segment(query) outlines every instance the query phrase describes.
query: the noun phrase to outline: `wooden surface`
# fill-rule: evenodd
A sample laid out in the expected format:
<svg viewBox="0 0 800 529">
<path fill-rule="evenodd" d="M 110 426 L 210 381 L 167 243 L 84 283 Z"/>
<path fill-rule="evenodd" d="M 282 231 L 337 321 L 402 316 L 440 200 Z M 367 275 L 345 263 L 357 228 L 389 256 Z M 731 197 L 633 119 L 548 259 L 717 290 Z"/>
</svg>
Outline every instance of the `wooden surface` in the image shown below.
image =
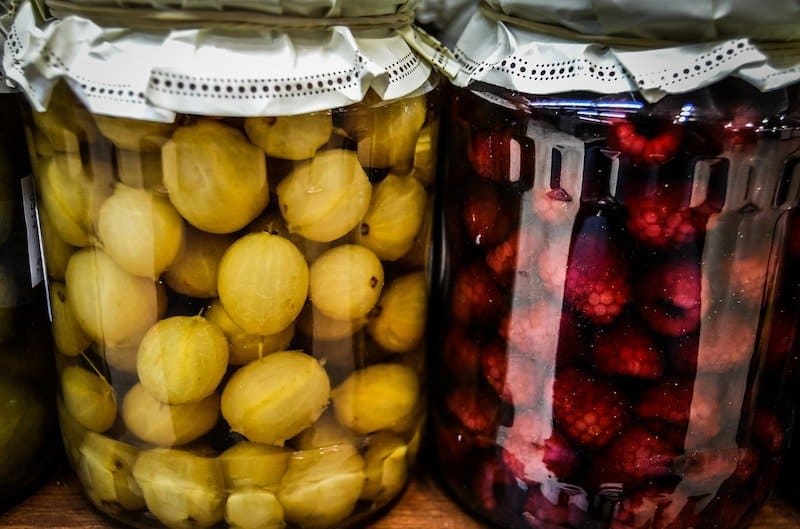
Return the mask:
<svg viewBox="0 0 800 529">
<path fill-rule="evenodd" d="M 122 526 L 97 513 L 80 494 L 77 483 L 67 470 L 60 472 L 38 493 L 17 507 L 0 515 L 0 529 L 120 529 Z M 485 525 L 475 521 L 462 511 L 443 493 L 432 479 L 424 477 L 417 479 L 408 489 L 405 494 L 388 514 L 371 525 L 369 529 L 486 529 Z M 772 500 L 763 510 L 750 529 L 800 529 L 800 513 L 781 498 Z"/>
</svg>

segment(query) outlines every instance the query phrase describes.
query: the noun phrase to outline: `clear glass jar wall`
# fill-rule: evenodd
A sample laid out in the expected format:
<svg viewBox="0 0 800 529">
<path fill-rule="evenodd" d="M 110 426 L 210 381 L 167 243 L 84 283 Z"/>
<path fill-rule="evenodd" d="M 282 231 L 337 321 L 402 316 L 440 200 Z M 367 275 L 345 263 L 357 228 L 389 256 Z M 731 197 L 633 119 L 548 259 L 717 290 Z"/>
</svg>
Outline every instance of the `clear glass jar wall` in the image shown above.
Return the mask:
<svg viewBox="0 0 800 529">
<path fill-rule="evenodd" d="M 532 529 L 559 527 L 668 528 L 742 528 L 769 495 L 781 466 L 793 412 L 791 352 L 798 321 L 798 198 L 800 147 L 797 89 L 762 94 L 740 81 L 728 80 L 710 88 L 648 105 L 636 96 L 602 96 L 578 93 L 538 98 L 483 85 L 455 91 L 450 108 L 447 168 L 443 191 L 445 252 L 442 306 L 442 360 L 437 367 L 433 414 L 439 467 L 446 484 L 470 508 L 503 527 Z"/>
<path fill-rule="evenodd" d="M 206 527 L 222 523 L 246 529 L 341 527 L 373 513 L 400 493 L 418 450 L 424 414 L 423 376 L 433 182 L 438 126 L 437 89 L 384 103 L 371 91 L 363 103 L 333 111 L 290 117 L 234 119 L 180 115 L 172 125 L 90 115 L 61 84 L 46 113 L 31 115 L 34 148 L 60 376 L 60 418 L 68 456 L 92 502 L 103 511 L 134 526 Z"/>
<path fill-rule="evenodd" d="M 4 117 L 0 133 L 0 455 L 0 510 L 19 500 L 58 466 L 59 449 L 55 403 L 54 374 L 48 328 L 44 280 L 37 271 L 39 252 L 35 218 L 33 188 L 22 120 L 22 97 L 17 94 L 0 94 L 0 116 Z"/>
</svg>

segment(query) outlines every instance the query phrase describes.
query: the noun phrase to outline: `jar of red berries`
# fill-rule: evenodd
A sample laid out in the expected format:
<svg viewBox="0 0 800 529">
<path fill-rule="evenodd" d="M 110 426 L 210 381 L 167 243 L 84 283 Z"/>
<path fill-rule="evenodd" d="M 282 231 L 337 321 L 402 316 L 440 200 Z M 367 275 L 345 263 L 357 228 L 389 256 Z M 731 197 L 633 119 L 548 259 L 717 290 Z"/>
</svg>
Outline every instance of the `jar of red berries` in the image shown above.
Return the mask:
<svg viewBox="0 0 800 529">
<path fill-rule="evenodd" d="M 797 44 L 800 10 L 788 5 L 766 14 L 743 2 L 716 12 L 693 1 L 575 1 L 567 8 L 544 0 L 486 1 L 468 26 L 455 50 L 463 66 L 451 102 L 445 176 L 441 295 L 441 351 L 433 413 L 439 468 L 444 482 L 461 501 L 488 520 L 507 528 L 728 529 L 743 527 L 769 495 L 781 466 L 793 416 L 792 360 L 800 306 L 797 276 L 791 265 L 800 255 L 797 221 L 800 192 L 800 55 Z"/>
</svg>

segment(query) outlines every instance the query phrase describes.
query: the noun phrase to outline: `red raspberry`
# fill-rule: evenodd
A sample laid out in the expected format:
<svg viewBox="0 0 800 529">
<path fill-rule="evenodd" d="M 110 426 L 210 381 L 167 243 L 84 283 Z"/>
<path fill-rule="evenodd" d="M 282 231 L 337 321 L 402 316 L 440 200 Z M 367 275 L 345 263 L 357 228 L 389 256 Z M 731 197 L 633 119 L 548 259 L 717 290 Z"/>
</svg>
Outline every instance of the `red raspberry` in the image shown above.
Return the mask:
<svg viewBox="0 0 800 529">
<path fill-rule="evenodd" d="M 603 374 L 625 376 L 652 380 L 661 378 L 664 371 L 664 357 L 649 334 L 639 326 L 629 321 L 617 322 L 613 327 L 597 333 L 593 349 L 593 363 L 597 370 Z"/>
<path fill-rule="evenodd" d="M 691 451 L 676 459 L 673 466 L 673 472 L 694 488 L 700 490 L 712 490 L 727 479 L 733 477 L 740 481 L 746 481 L 754 474 L 758 461 L 757 453 L 753 449 L 732 447 L 730 448 L 705 448 Z"/>
<path fill-rule="evenodd" d="M 727 278 L 730 282 L 728 287 L 732 293 L 742 300 L 760 307 L 765 295 L 765 289 L 767 285 L 768 257 L 753 256 L 735 258 L 729 264 Z"/>
<path fill-rule="evenodd" d="M 476 380 L 480 369 L 479 362 L 481 350 L 480 346 L 468 336 L 466 331 L 462 326 L 455 325 L 450 328 L 447 336 L 443 350 L 443 361 L 448 375 L 453 376 L 460 380 Z"/>
<path fill-rule="evenodd" d="M 678 454 L 670 443 L 638 426 L 633 426 L 627 430 L 609 446 L 607 450 L 595 459 L 595 464 L 590 473 L 589 482 L 596 486 L 608 483 L 620 483 L 625 488 L 634 488 L 645 483 L 650 480 L 669 475 L 672 463 Z"/>
<path fill-rule="evenodd" d="M 533 360 L 539 361 L 545 364 L 554 364 L 558 339 L 558 332 L 562 312 L 551 303 L 546 301 L 538 303 L 529 307 L 514 308 L 511 312 L 501 323 L 499 333 L 507 342 L 509 347 Z"/>
<path fill-rule="evenodd" d="M 496 189 L 490 184 L 481 184 L 473 187 L 465 198 L 463 210 L 463 219 L 467 237 L 471 243 L 478 247 L 491 247 L 501 242 L 507 237 L 512 226 L 512 220 L 510 216 L 511 207 L 500 196 Z"/>
<path fill-rule="evenodd" d="M 720 373 L 745 366 L 750 362 L 755 346 L 756 322 L 735 312 L 727 311 L 716 313 L 704 323 L 701 338 L 696 335 L 687 336 L 673 344 L 671 356 L 676 372 L 689 375 L 712 373 Z"/>
<path fill-rule="evenodd" d="M 629 300 L 630 295 L 628 266 L 619 251 L 603 232 L 607 230 L 600 230 L 596 232 L 581 233 L 575 240 L 570 258 L 565 281 L 565 299 L 579 312 L 596 324 L 607 325 L 617 318 Z"/>
<path fill-rule="evenodd" d="M 580 207 L 580 203 L 576 201 L 563 189 L 559 188 L 557 189 L 535 189 L 531 191 L 531 196 L 530 200 L 532 210 L 542 222 L 556 226 L 563 225 L 564 222 L 575 217 Z"/>
<path fill-rule="evenodd" d="M 704 231 L 706 222 L 704 216 L 689 208 L 689 197 L 685 186 L 673 185 L 661 185 L 655 192 L 640 196 L 633 197 L 627 201 L 628 214 L 627 227 L 629 232 L 635 240 L 649 247 L 662 248 L 670 246 L 678 246 L 694 242 Z"/>
<path fill-rule="evenodd" d="M 457 320 L 466 324 L 473 322 L 487 323 L 493 321 L 498 317 L 504 306 L 504 296 L 500 288 L 494 280 L 490 271 L 483 264 L 473 263 L 458 271 L 454 280 L 452 298 L 452 312 Z"/>
<path fill-rule="evenodd" d="M 435 435 L 437 452 L 440 461 L 445 464 L 456 465 L 462 465 L 472 449 L 478 445 L 472 435 L 459 428 L 447 425 L 438 425 Z"/>
<path fill-rule="evenodd" d="M 452 391 L 446 398 L 446 407 L 467 431 L 476 434 L 481 434 L 490 436 L 495 435 L 499 411 L 499 404 L 494 396 L 471 386 L 463 386 Z"/>
<path fill-rule="evenodd" d="M 684 438 L 688 433 L 688 440 L 695 446 L 704 444 L 718 434 L 721 428 L 719 401 L 711 395 L 711 382 L 701 385 L 704 389 L 696 390 L 693 380 L 666 380 L 665 381 L 644 391 L 635 407 L 636 414 L 650 424 L 655 424 L 659 421 L 674 426 L 683 434 L 678 445 L 683 448 Z"/>
<path fill-rule="evenodd" d="M 500 282 L 507 284 L 516 273 L 530 272 L 535 264 L 535 258 L 541 247 L 541 238 L 532 229 L 513 232 L 508 239 L 488 252 L 486 256 L 486 263 Z"/>
<path fill-rule="evenodd" d="M 557 375 L 554 385 L 553 406 L 554 418 L 570 441 L 582 447 L 592 450 L 603 448 L 619 435 L 626 422 L 626 403 L 618 391 L 610 384 L 595 380 L 577 369 L 568 369 Z"/>
<path fill-rule="evenodd" d="M 694 511 L 694 502 L 683 494 L 679 492 L 661 488 L 650 487 L 633 493 L 620 502 L 609 529 L 687 529 L 693 526 L 696 517 Z"/>
<path fill-rule="evenodd" d="M 611 148 L 631 157 L 634 162 L 641 163 L 654 163 L 661 164 L 672 158 L 679 149 L 683 136 L 683 131 L 681 127 L 671 124 L 663 124 L 656 133 L 647 135 L 640 132 L 634 124 L 626 121 L 618 121 L 609 128 L 608 143 Z"/>
<path fill-rule="evenodd" d="M 481 364 L 484 376 L 488 383 L 501 398 L 505 402 L 512 405 L 519 411 L 533 407 L 548 391 L 552 384 L 547 384 L 547 375 L 542 368 L 525 357 L 514 353 L 508 353 L 493 342 L 489 347 L 484 348 L 481 355 Z"/>
<path fill-rule="evenodd" d="M 479 468 L 474 483 L 474 489 L 475 495 L 478 499 L 483 510 L 488 513 L 493 513 L 497 511 L 500 504 L 503 500 L 504 493 L 506 488 L 514 486 L 513 479 L 506 469 L 494 459 L 489 459 L 482 464 Z"/>
<path fill-rule="evenodd" d="M 752 426 L 752 434 L 755 444 L 771 454 L 778 454 L 782 451 L 786 430 L 782 425 L 777 416 L 771 411 L 763 408 L 759 408 L 754 415 Z"/>
<path fill-rule="evenodd" d="M 573 450 L 565 438 L 549 425 L 544 423 L 537 413 L 529 411 L 515 416 L 512 426 L 506 431 L 502 444 L 502 459 L 513 475 L 527 483 L 541 483 L 547 480 L 568 478 L 576 471 L 579 461 L 577 453 Z"/>
<path fill-rule="evenodd" d="M 654 331 L 664 335 L 678 337 L 692 332 L 699 327 L 701 308 L 701 273 L 699 264 L 686 260 L 668 262 L 654 268 L 646 274 L 640 285 L 642 302 L 639 307 L 641 316 Z"/>
<path fill-rule="evenodd" d="M 468 153 L 468 158 L 475 173 L 485 179 L 495 182 L 517 184 L 526 189 L 532 181 L 535 168 L 535 156 L 532 141 L 525 139 L 520 141 L 507 132 L 472 132 Z"/>
<path fill-rule="evenodd" d="M 798 327 L 797 316 L 794 309 L 780 309 L 775 311 L 769 330 L 769 342 L 766 353 L 765 369 L 770 370 L 782 370 L 786 368 L 786 362 L 791 352 L 797 338 L 797 333 Z"/>
</svg>

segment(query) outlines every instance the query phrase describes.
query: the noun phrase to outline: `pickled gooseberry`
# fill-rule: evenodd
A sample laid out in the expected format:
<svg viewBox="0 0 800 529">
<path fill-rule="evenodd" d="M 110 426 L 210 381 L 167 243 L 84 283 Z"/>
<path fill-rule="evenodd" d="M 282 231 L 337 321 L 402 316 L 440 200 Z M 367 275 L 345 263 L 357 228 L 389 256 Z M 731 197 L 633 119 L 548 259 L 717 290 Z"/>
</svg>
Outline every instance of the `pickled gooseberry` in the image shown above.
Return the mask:
<svg viewBox="0 0 800 529">
<path fill-rule="evenodd" d="M 76 249 L 63 240 L 54 224 L 50 214 L 45 207 L 39 207 L 39 220 L 40 224 L 41 240 L 47 273 L 49 278 L 59 281 L 63 281 L 65 276 L 67 264 L 70 258 Z"/>
<path fill-rule="evenodd" d="M 47 420 L 47 409 L 41 395 L 31 387 L 6 375 L 0 375 L 0 455 L 0 482 L 8 484 L 28 477 L 29 465 L 35 458 L 45 437 L 45 427 Z"/>
<path fill-rule="evenodd" d="M 330 394 L 330 384 L 326 372 L 314 358 L 297 351 L 287 351 L 273 354 L 242 367 L 231 377 L 222 394 L 222 414 L 232 429 L 252 441 L 267 444 L 274 444 L 291 438 L 310 426 L 319 418 L 327 406 Z"/>
<path fill-rule="evenodd" d="M 153 281 L 129 274 L 119 267 L 110 257 L 100 250 L 85 249 L 74 254 L 68 264 L 66 274 L 67 298 L 74 312 L 75 317 L 83 329 L 94 341 L 111 345 L 129 344 L 138 341 L 157 319 L 158 309 L 158 291 Z"/>
<path fill-rule="evenodd" d="M 131 151 L 158 151 L 166 141 L 174 128 L 173 124 L 123 118 L 100 115 L 94 115 L 95 122 L 100 133 L 113 143 L 116 148 Z"/>
<path fill-rule="evenodd" d="M 364 470 L 364 461 L 353 445 L 337 445 L 328 447 L 297 452 L 290 457 L 289 465 L 278 492 L 278 498 L 285 511 L 286 520 L 307 529 L 322 529 L 332 527 L 348 517 L 354 509 L 363 489 L 365 479 Z"/>
<path fill-rule="evenodd" d="M 139 347 L 137 361 L 137 371 L 141 384 L 153 397 L 167 404 L 183 404 L 199 401 L 213 394 L 225 374 L 228 364 L 228 342 L 221 330 L 201 316 L 190 317 L 182 316 L 175 316 L 160 321 L 147 331 Z"/>
<path fill-rule="evenodd" d="M 91 431 L 102 433 L 110 428 L 114 424 L 117 414 L 117 403 L 115 394 L 110 384 L 103 378 L 80 367 L 70 366 L 64 369 L 61 374 L 61 392 L 66 411 L 81 425 Z"/>
<path fill-rule="evenodd" d="M 115 370 L 130 374 L 137 374 L 137 357 L 139 344 L 131 345 L 127 345 L 109 346 L 101 344 L 95 344 L 95 349 L 100 357 L 104 359 L 108 367 Z"/>
<path fill-rule="evenodd" d="M 85 247 L 90 245 L 90 236 L 93 232 L 96 215 L 102 203 L 112 192 L 111 181 L 103 178 L 93 179 L 81 162 L 78 154 L 59 154 L 43 162 L 39 176 L 39 184 L 43 208 L 47 210 L 52 225 L 64 241 L 73 246 Z"/>
<path fill-rule="evenodd" d="M 302 432 L 292 443 L 298 450 L 306 450 L 344 444 L 355 445 L 359 439 L 348 429 L 339 424 L 332 412 L 327 411 L 313 425 Z"/>
<path fill-rule="evenodd" d="M 427 296 L 428 292 L 426 278 L 424 272 L 417 272 L 395 279 L 384 292 L 378 304 L 371 313 L 367 331 L 380 346 L 389 351 L 397 353 L 405 353 L 411 351 L 420 346 L 424 336 L 427 314 Z"/>
<path fill-rule="evenodd" d="M 339 422 L 359 434 L 366 434 L 383 430 L 402 431 L 417 412 L 420 395 L 420 384 L 417 374 L 411 369 L 401 364 L 378 364 L 363 369 L 352 374 L 339 386 L 332 391 L 333 405 L 336 416 Z"/>
<path fill-rule="evenodd" d="M 358 317 L 354 319 L 338 320 L 327 317 L 309 303 L 304 308 L 297 320 L 297 326 L 303 334 L 316 340 L 329 341 L 343 340 L 352 336 L 366 326 L 368 319 L 365 317 Z"/>
<path fill-rule="evenodd" d="M 368 178 L 353 152 L 342 150 L 329 150 L 318 153 L 312 160 L 298 164 L 294 170 L 277 185 L 277 192 L 281 213 L 286 221 L 290 231 L 310 240 L 320 242 L 331 242 L 344 236 L 357 226 L 368 210 L 372 191 Z"/>
<path fill-rule="evenodd" d="M 251 486 L 276 490 L 287 468 L 289 459 L 289 451 L 282 447 L 246 442 L 238 443 L 225 451 L 219 456 L 228 489 L 247 487 Z"/>
<path fill-rule="evenodd" d="M 116 150 L 117 170 L 117 178 L 123 183 L 128 186 L 139 189 L 147 189 L 159 192 L 165 192 L 163 181 L 163 175 L 162 160 L 160 151 L 156 152 L 144 152 L 121 150 Z"/>
<path fill-rule="evenodd" d="M 169 201 L 146 190 L 132 188 L 119 183 L 112 196 L 108 198 L 100 209 L 98 221 L 98 235 L 105 251 L 122 269 L 133 275 L 155 279 L 175 261 L 183 245 L 185 233 L 183 221 Z"/>
<path fill-rule="evenodd" d="M 90 431 L 85 437 L 79 447 L 80 459 L 76 469 L 77 474 L 89 497 L 107 511 L 132 510 L 144 509 L 145 505 L 141 490 L 132 475 L 132 468 L 138 456 L 138 450 L 132 446 Z"/>
<path fill-rule="evenodd" d="M 52 332 L 56 348 L 61 354 L 72 357 L 80 355 L 91 345 L 91 340 L 82 329 L 74 315 L 72 308 L 68 302 L 65 284 L 54 282 L 50 282 L 50 305 L 52 317 Z"/>
<path fill-rule="evenodd" d="M 244 227 L 266 208 L 269 198 L 266 163 L 263 151 L 249 142 L 241 132 L 222 123 L 210 120 L 202 120 L 190 125 L 179 128 L 164 146 L 162 152 L 164 182 L 174 206 L 188 222 L 204 231 L 218 234 L 231 233 Z"/>
<path fill-rule="evenodd" d="M 411 249 L 398 261 L 403 267 L 414 269 L 425 269 L 430 263 L 433 240 L 434 202 L 433 198 L 429 196 L 426 203 L 422 226 L 414 239 Z"/>
<path fill-rule="evenodd" d="M 186 239 L 183 249 L 164 274 L 164 279 L 171 289 L 176 292 L 190 297 L 203 298 L 212 298 L 217 296 L 217 280 L 219 265 L 224 254 L 235 240 L 232 236 L 209 234 L 190 227 L 186 233 Z"/>
<path fill-rule="evenodd" d="M 343 245 L 330 250 L 318 258 L 310 268 L 309 296 L 314 306 L 322 313 L 330 318 L 342 320 L 352 320 L 366 316 L 375 305 L 381 293 L 384 282 L 383 266 L 378 258 L 371 250 L 359 245 Z"/>
<path fill-rule="evenodd" d="M 62 399 L 58 398 L 56 404 L 62 441 L 68 461 L 73 468 L 77 468 L 80 463 L 81 457 L 79 450 L 84 438 L 88 435 L 89 431 L 80 424 L 66 409 Z"/>
<path fill-rule="evenodd" d="M 302 115 L 278 117 L 264 117 L 248 118 L 245 122 L 245 130 L 251 142 L 263 149 L 269 157 L 298 161 L 312 158 L 319 148 L 326 144 L 332 135 L 333 128 L 331 115 L 327 111 Z"/>
<path fill-rule="evenodd" d="M 360 499 L 372 501 L 377 505 L 382 505 L 386 503 L 400 492 L 408 480 L 408 465 L 407 456 L 408 448 L 403 439 L 394 434 L 387 432 L 380 432 L 369 439 L 369 447 L 364 455 L 366 480 Z"/>
<path fill-rule="evenodd" d="M 165 449 L 155 449 L 141 452 L 133 468 L 133 476 L 141 489 L 148 509 L 158 520 L 171 529 L 195 529 L 209 527 L 223 520 L 226 495 L 221 466 L 216 459 L 196 455 L 185 451 Z"/>
<path fill-rule="evenodd" d="M 429 125 L 423 128 L 417 139 L 414 158 L 413 176 L 417 179 L 427 188 L 432 186 L 435 182 L 437 159 L 437 142 L 439 135 L 439 121 L 435 120 Z"/>
<path fill-rule="evenodd" d="M 427 110 L 426 97 L 404 98 L 396 101 L 382 102 L 377 93 L 370 91 L 360 106 L 344 114 L 343 128 L 358 141 L 358 158 L 362 166 L 373 168 L 394 168 L 401 174 L 407 174 L 413 165 L 418 136 L 425 122 Z"/>
<path fill-rule="evenodd" d="M 37 128 L 48 140 L 53 149 L 59 152 L 79 152 L 81 142 L 95 142 L 99 135 L 94 120 L 85 108 L 79 103 L 66 84 L 60 82 L 51 94 L 47 110 L 41 113 L 37 112 L 32 113 L 33 122 Z"/>
<path fill-rule="evenodd" d="M 285 525 L 283 508 L 273 492 L 253 487 L 232 490 L 226 501 L 225 514 L 225 520 L 233 529 L 283 529 Z"/>
<path fill-rule="evenodd" d="M 167 447 L 189 443 L 209 432 L 217 422 L 219 417 L 219 396 L 214 394 L 201 401 L 172 406 L 161 402 L 148 393 L 141 384 L 136 384 L 128 392 L 123 400 L 122 409 L 122 416 L 127 429 L 141 440 L 158 446 Z"/>
<path fill-rule="evenodd" d="M 218 299 L 211 304 L 205 312 L 204 317 L 222 330 L 229 342 L 229 365 L 241 366 L 275 352 L 286 350 L 294 337 L 295 329 L 294 324 L 290 324 L 287 328 L 275 334 L 264 336 L 248 333 L 236 324 L 225 311 Z"/>
<path fill-rule="evenodd" d="M 252 233 L 265 232 L 283 237 L 293 243 L 303 255 L 309 265 L 326 251 L 336 245 L 338 241 L 328 242 L 319 242 L 308 240 L 296 233 L 291 233 L 286 225 L 285 221 L 278 211 L 271 211 L 257 219 L 247 227 L 247 232 Z"/>
<path fill-rule="evenodd" d="M 218 282 L 219 298 L 225 310 L 232 320 L 248 333 L 263 335 L 277 334 L 287 328 L 296 318 L 302 309 L 308 290 L 308 267 L 302 255 L 291 242 L 281 237 L 262 232 L 245 236 L 233 244 L 224 255 L 219 267 Z"/>
<path fill-rule="evenodd" d="M 375 186 L 369 209 L 356 232 L 356 242 L 372 250 L 383 261 L 393 261 L 399 259 L 409 252 L 413 246 L 415 238 L 419 232 L 423 222 L 427 195 L 419 181 L 410 176 L 403 177 L 391 174 Z"/>
</svg>

